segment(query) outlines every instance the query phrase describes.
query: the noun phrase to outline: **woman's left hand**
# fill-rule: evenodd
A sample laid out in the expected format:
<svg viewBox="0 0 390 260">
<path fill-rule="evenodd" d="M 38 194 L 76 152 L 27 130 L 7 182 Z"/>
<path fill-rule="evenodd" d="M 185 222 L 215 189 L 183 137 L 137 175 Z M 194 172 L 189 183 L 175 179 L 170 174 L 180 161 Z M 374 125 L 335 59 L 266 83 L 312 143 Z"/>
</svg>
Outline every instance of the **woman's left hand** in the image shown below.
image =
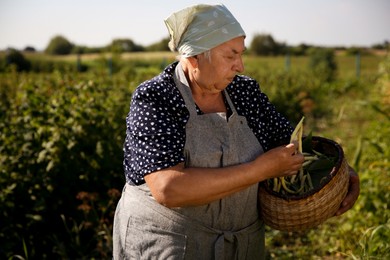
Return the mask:
<svg viewBox="0 0 390 260">
<path fill-rule="evenodd" d="M 348 192 L 346 196 L 342 202 L 340 207 L 334 216 L 338 216 L 344 213 L 350 209 L 351 209 L 354 204 L 358 198 L 358 197 L 360 193 L 360 182 L 359 177 L 355 171 L 349 165 L 349 173 L 350 177 L 349 182 L 349 187 Z"/>
</svg>

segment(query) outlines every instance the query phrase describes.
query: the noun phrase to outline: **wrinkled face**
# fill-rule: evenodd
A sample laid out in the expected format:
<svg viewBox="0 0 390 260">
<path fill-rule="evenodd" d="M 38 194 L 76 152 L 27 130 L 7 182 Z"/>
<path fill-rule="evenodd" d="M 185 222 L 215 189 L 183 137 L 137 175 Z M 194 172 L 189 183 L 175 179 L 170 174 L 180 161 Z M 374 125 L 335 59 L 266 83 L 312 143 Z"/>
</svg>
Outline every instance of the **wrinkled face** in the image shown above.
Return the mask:
<svg viewBox="0 0 390 260">
<path fill-rule="evenodd" d="M 211 50 L 211 55 L 210 59 L 203 54 L 197 56 L 198 72 L 194 77 L 197 85 L 204 91 L 211 93 L 216 93 L 221 91 L 227 87 L 232 81 L 235 75 L 244 71 L 244 66 L 242 60 L 242 55 L 245 50 L 244 37 L 237 37 L 216 47 Z"/>
</svg>

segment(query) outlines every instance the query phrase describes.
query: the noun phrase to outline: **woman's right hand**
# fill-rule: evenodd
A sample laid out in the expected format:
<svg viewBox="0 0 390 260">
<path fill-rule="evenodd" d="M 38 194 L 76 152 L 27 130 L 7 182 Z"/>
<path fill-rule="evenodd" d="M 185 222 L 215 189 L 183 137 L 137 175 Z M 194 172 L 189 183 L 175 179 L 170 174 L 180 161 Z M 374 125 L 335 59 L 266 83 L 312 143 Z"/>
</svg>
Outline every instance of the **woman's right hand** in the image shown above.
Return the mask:
<svg viewBox="0 0 390 260">
<path fill-rule="evenodd" d="M 302 166 L 304 160 L 304 156 L 298 152 L 298 143 L 294 142 L 287 145 L 277 147 L 266 152 L 258 157 L 254 162 L 254 163 L 258 165 L 257 169 L 259 169 L 258 173 L 263 175 L 261 179 L 266 179 L 285 176 L 292 175 L 296 174 Z"/>
</svg>

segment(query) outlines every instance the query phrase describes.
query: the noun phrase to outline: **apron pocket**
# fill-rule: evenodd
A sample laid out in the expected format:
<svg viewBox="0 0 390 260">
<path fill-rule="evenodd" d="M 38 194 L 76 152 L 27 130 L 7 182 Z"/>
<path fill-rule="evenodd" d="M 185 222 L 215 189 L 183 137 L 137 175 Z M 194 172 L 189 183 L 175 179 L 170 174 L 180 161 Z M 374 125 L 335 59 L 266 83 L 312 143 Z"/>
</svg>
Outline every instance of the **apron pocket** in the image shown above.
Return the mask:
<svg viewBox="0 0 390 260">
<path fill-rule="evenodd" d="M 183 234 L 178 233 L 152 225 L 146 221 L 140 220 L 141 219 L 130 218 L 128 223 L 126 235 L 126 254 L 129 259 L 177 259 L 184 259 L 187 240 L 187 237 Z"/>
</svg>

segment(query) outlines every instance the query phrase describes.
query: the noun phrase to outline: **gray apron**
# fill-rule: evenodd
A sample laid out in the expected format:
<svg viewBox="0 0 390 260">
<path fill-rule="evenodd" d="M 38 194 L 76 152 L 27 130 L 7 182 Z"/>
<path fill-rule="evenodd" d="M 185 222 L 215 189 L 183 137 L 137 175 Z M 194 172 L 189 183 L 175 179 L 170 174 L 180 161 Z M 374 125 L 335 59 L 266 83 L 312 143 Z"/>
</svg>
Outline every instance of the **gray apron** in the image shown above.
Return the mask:
<svg viewBox="0 0 390 260">
<path fill-rule="evenodd" d="M 134 186 L 126 184 L 116 210 L 114 222 L 114 259 L 214 259 L 218 260 L 229 259 L 265 259 L 264 238 L 264 225 L 259 216 L 257 207 L 258 185 L 252 185 L 246 189 L 206 205 L 191 207 L 186 207 L 169 209 L 161 205 L 154 200 L 147 185 Z M 183 71 L 179 62 L 176 68 L 175 75 L 175 82 L 183 97 L 190 114 L 186 127 L 185 162 L 186 167 L 223 167 L 239 164 L 253 160 L 264 151 L 248 125 L 245 117 L 238 115 L 236 110 L 226 91 L 224 93 L 232 112 L 231 116 L 227 119 L 224 113 L 197 114 L 194 100 Z"/>
</svg>

